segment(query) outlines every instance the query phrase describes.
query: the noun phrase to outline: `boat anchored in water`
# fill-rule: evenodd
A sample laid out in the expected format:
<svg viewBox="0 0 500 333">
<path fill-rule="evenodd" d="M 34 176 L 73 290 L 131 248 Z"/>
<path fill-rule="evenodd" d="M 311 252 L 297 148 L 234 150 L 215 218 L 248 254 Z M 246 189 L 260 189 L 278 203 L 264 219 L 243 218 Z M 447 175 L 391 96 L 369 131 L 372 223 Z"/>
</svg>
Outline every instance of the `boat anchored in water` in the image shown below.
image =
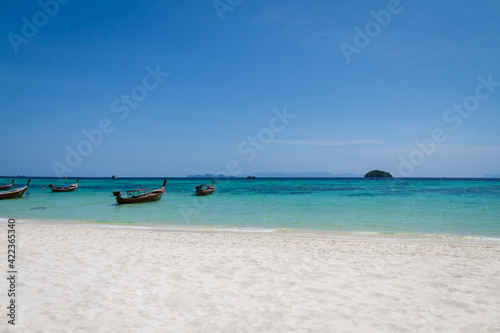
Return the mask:
<svg viewBox="0 0 500 333">
<path fill-rule="evenodd" d="M 213 193 L 215 189 L 214 185 L 214 181 L 212 181 L 212 184 L 205 184 L 196 186 L 196 195 L 199 196 L 203 196 L 208 195 Z"/>
<path fill-rule="evenodd" d="M 166 180 L 165 179 L 163 185 L 161 188 L 154 190 L 149 189 L 145 189 L 127 190 L 125 196 L 122 196 L 121 191 L 113 191 L 113 194 L 116 198 L 118 204 L 136 203 L 140 203 L 153 201 L 161 199 L 162 194 L 166 194 L 165 189 Z"/>
<path fill-rule="evenodd" d="M 14 178 L 10 184 L 8 184 L 0 185 L 0 191 L 8 190 L 12 188 L 13 186 L 14 180 Z"/>
<path fill-rule="evenodd" d="M 30 183 L 30 178 L 27 183 L 24 187 L 16 189 L 13 189 L 9 191 L 0 193 L 0 199 L 21 198 L 26 191 L 27 196 L 30 193 L 27 191 L 29 183 Z"/>
<path fill-rule="evenodd" d="M 77 179 L 75 183 L 71 185 L 68 185 L 54 186 L 51 184 L 49 184 L 49 188 L 51 188 L 52 192 L 66 192 L 73 191 L 78 188 L 78 183 L 79 179 Z"/>
</svg>

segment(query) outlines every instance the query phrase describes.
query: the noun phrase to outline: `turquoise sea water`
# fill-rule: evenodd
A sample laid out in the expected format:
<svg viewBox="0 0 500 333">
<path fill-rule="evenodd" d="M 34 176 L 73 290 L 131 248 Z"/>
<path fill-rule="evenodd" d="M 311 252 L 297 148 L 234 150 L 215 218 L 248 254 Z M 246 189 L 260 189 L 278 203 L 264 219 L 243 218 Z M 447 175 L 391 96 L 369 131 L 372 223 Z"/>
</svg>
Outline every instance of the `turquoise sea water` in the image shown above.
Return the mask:
<svg viewBox="0 0 500 333">
<path fill-rule="evenodd" d="M 166 187 L 167 195 L 157 202 L 128 205 L 117 205 L 111 191 L 141 188 L 160 188 L 164 179 L 125 179 L 81 178 L 77 191 L 65 193 L 52 193 L 47 185 L 73 184 L 75 179 L 64 181 L 52 178 L 33 178 L 30 183 L 29 196 L 21 199 L 0 200 L 0 217 L 23 220 L 78 221 L 140 226 L 202 227 L 243 230 L 274 231 L 294 229 L 322 232 L 347 232 L 390 235 L 410 235 L 414 234 L 488 237 L 500 239 L 500 179 L 367 179 L 361 178 L 307 179 L 216 179 L 214 194 L 206 197 L 193 196 L 196 185 L 208 183 L 212 180 L 182 178 L 168 179 Z M 14 187 L 19 187 L 26 183 L 26 179 L 17 178 Z M 0 184 L 9 183 L 11 179 L 1 178 Z"/>
</svg>

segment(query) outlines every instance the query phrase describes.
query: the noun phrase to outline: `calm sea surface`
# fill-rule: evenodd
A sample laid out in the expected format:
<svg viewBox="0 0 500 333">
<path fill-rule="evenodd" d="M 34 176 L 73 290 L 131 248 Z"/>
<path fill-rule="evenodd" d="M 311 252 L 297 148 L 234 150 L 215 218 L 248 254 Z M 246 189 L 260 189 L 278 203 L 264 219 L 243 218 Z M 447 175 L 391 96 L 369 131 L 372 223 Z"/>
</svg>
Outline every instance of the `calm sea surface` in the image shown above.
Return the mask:
<svg viewBox="0 0 500 333">
<path fill-rule="evenodd" d="M 29 196 L 18 199 L 0 200 L 0 217 L 24 220 L 78 221 L 154 227 L 171 226 L 263 231 L 297 230 L 320 232 L 341 232 L 366 234 L 405 235 L 474 236 L 493 238 L 500 238 L 500 179 L 368 179 L 358 178 L 310 179 L 295 179 L 271 178 L 216 180 L 214 194 L 206 197 L 193 196 L 196 185 L 208 183 L 212 180 L 182 178 L 168 179 L 166 187 L 167 195 L 157 202 L 129 205 L 117 205 L 111 191 L 141 188 L 155 189 L 161 187 L 163 179 L 114 179 L 81 178 L 77 191 L 65 193 L 52 193 L 47 185 L 73 184 L 75 179 L 64 181 L 52 178 L 33 178 L 30 183 Z M 26 183 L 26 179 L 17 178 L 14 187 L 20 187 Z M 0 184 L 10 183 L 10 179 L 1 178 Z"/>
</svg>

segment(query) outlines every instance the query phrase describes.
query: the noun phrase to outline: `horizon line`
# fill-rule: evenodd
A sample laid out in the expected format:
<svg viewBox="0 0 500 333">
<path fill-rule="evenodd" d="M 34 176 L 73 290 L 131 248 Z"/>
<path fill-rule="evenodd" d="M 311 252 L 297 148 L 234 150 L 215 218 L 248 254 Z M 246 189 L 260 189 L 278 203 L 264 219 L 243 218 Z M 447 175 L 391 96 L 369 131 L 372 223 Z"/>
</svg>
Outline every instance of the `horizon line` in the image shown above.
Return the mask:
<svg viewBox="0 0 500 333">
<path fill-rule="evenodd" d="M 67 177 L 45 176 L 27 176 L 23 175 L 13 176 L 0 176 L 0 179 L 4 178 L 7 179 L 11 178 L 18 179 L 27 179 L 31 178 L 36 179 L 44 178 L 63 179 L 121 179 L 198 179 L 203 178 L 226 179 L 247 179 L 247 177 L 254 175 L 251 174 L 246 175 L 236 176 L 212 175 L 199 175 L 177 176 L 125 176 L 113 178 L 108 176 L 79 176 Z M 341 175 L 323 176 L 288 176 L 285 174 L 282 175 L 270 176 L 253 176 L 260 179 L 285 178 L 293 179 L 294 178 L 298 179 L 303 178 L 330 179 L 345 178 L 356 178 L 399 179 L 500 179 L 500 174 L 494 174 L 490 175 L 473 177 L 471 176 L 463 177 L 465 176 L 424 176 L 402 177 L 398 176 L 386 177 L 367 177 L 363 175 L 339 176 Z"/>
</svg>

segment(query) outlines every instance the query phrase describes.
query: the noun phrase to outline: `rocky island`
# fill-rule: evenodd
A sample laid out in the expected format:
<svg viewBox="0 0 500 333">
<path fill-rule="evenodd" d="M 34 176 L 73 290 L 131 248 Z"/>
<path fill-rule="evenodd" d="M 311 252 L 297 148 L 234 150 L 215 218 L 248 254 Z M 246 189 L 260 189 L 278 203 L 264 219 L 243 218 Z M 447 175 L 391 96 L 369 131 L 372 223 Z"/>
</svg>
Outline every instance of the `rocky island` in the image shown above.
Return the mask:
<svg viewBox="0 0 500 333">
<path fill-rule="evenodd" d="M 373 178 L 392 178 L 392 176 L 389 172 L 377 170 L 373 170 L 366 173 L 364 177 Z"/>
</svg>

